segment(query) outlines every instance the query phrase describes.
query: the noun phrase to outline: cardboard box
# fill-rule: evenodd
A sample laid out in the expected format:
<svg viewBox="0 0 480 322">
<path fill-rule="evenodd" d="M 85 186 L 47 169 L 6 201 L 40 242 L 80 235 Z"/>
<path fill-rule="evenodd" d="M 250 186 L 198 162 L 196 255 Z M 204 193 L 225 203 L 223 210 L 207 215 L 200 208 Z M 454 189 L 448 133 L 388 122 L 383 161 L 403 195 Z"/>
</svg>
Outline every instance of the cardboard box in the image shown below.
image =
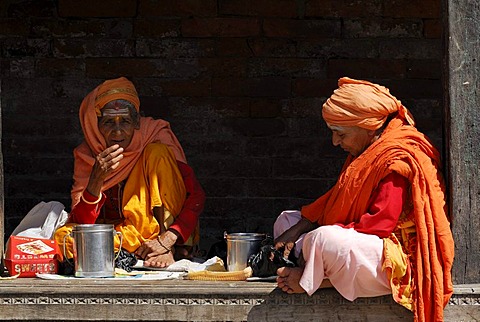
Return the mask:
<svg viewBox="0 0 480 322">
<path fill-rule="evenodd" d="M 35 277 L 37 273 L 45 273 L 54 274 L 58 272 L 58 267 L 59 263 L 58 259 L 60 253 L 59 248 L 55 240 L 35 238 L 16 236 L 10 236 L 7 242 L 5 257 L 5 264 L 11 276 L 19 274 L 19 277 Z"/>
</svg>

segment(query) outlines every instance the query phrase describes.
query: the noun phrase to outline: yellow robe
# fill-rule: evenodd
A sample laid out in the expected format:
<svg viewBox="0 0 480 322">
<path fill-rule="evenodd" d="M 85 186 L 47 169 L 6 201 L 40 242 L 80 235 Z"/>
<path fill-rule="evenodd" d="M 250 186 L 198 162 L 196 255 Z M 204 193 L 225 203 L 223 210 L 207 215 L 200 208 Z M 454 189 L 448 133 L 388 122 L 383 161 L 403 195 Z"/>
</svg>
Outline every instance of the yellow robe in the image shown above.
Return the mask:
<svg viewBox="0 0 480 322">
<path fill-rule="evenodd" d="M 121 232 L 122 243 L 121 247 L 128 251 L 133 252 L 146 241 L 157 238 L 161 230 L 160 224 L 153 214 L 153 207 L 164 207 L 164 219 L 162 223 L 164 229 L 168 229 L 182 209 L 186 196 L 186 191 L 181 174 L 178 168 L 174 154 L 166 145 L 159 143 L 152 143 L 146 146 L 141 156 L 130 173 L 126 182 L 122 199 L 122 204 L 124 220 L 115 226 L 115 230 Z M 61 249 L 65 249 L 66 258 L 73 258 L 73 239 L 71 235 L 72 230 L 76 223 L 70 223 L 56 230 L 55 238 Z M 184 244 L 191 245 L 198 243 L 198 227 Z M 119 249 L 120 243 L 120 237 L 115 235 L 115 249 Z"/>
</svg>

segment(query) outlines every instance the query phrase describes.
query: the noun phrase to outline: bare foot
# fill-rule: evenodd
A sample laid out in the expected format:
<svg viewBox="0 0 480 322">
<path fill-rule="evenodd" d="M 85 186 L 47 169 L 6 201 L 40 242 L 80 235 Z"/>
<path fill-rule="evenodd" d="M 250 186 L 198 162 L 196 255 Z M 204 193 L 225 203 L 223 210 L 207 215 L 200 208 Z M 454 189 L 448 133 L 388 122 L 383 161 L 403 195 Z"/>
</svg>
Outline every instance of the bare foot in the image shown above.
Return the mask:
<svg viewBox="0 0 480 322">
<path fill-rule="evenodd" d="M 303 268 L 296 267 L 294 268 L 286 267 L 282 267 L 277 270 L 277 276 L 278 274 L 277 281 L 278 287 L 283 291 L 289 294 L 298 293 L 303 293 L 306 291 L 300 286 L 299 282 L 302 276 L 303 272 Z"/>
<path fill-rule="evenodd" d="M 163 268 L 167 267 L 175 262 L 172 252 L 167 252 L 167 253 L 155 256 L 148 259 L 144 261 L 144 266 L 151 267 Z"/>
</svg>

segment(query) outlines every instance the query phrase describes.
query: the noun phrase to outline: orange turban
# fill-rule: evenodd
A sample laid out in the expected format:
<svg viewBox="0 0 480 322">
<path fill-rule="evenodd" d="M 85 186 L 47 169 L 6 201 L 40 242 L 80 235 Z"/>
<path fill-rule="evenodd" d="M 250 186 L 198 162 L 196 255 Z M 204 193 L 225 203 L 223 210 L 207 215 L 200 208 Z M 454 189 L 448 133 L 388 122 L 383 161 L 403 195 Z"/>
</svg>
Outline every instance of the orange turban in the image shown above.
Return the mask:
<svg viewBox="0 0 480 322">
<path fill-rule="evenodd" d="M 331 97 L 327 100 L 323 106 L 322 113 L 324 119 L 327 124 L 347 127 L 356 126 L 370 130 L 376 130 L 382 127 L 390 114 L 398 111 L 400 118 L 405 120 L 411 125 L 415 125 L 412 114 L 389 92 L 388 88 L 367 81 L 351 79 L 352 78 L 344 77 L 338 80 L 339 88 L 335 90 Z"/>
<path fill-rule="evenodd" d="M 98 117 L 101 117 L 101 110 L 108 102 L 119 99 L 123 99 L 133 103 L 137 111 L 139 111 L 140 101 L 137 92 L 133 83 L 124 77 L 119 78 L 110 80 L 107 80 L 98 87 L 97 95 L 95 99 L 95 110 Z"/>
</svg>

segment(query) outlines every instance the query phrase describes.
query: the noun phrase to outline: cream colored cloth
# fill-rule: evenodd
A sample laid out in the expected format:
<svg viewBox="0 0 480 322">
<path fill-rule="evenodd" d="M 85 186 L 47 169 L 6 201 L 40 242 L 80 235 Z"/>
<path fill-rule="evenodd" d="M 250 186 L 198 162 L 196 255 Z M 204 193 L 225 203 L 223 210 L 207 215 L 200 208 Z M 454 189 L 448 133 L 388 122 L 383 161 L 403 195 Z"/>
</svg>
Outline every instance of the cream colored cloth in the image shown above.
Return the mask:
<svg viewBox="0 0 480 322">
<path fill-rule="evenodd" d="M 328 279 L 338 292 L 346 299 L 352 301 L 360 297 L 370 297 L 391 294 L 391 289 L 386 273 L 382 272 L 383 240 L 377 236 L 360 233 L 352 228 L 348 229 L 335 225 L 329 225 L 320 227 L 306 234 L 302 243 L 297 243 L 296 247 L 303 245 L 301 250 L 306 263 L 300 283 L 301 286 L 310 296 L 318 289 L 324 279 Z M 284 232 L 278 227 L 287 227 L 286 222 L 293 225 L 301 219 L 301 214 L 298 210 L 281 213 L 274 225 L 274 237 Z"/>
</svg>

